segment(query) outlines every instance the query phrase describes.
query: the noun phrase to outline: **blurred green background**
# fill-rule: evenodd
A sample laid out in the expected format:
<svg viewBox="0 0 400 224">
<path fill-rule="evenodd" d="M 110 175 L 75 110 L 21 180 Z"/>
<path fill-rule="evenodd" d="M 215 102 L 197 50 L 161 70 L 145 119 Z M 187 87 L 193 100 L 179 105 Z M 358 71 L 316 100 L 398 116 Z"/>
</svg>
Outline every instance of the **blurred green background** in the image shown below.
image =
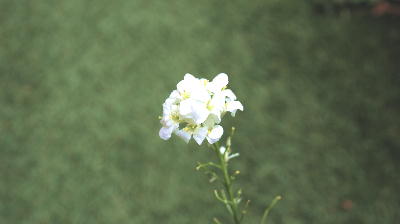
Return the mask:
<svg viewBox="0 0 400 224">
<path fill-rule="evenodd" d="M 230 75 L 230 85 L 246 108 L 233 119 L 227 117 L 223 124 L 227 129 L 233 125 L 238 128 L 233 143 L 242 156 L 232 162 L 233 168 L 242 170 L 236 186 L 244 188 L 245 197 L 251 200 L 251 207 L 245 223 L 258 223 L 264 207 L 279 193 L 285 198 L 271 212 L 269 223 L 283 224 L 338 223 L 400 223 L 400 120 L 399 113 L 400 87 L 400 17 L 371 15 L 367 4 L 356 10 L 336 9 L 315 10 L 322 1 L 284 0 L 224 1 L 216 0 L 190 1 L 100 0 L 96 1 L 0 0 L 0 223 L 12 224 L 61 223 L 104 224 L 111 223 L 211 223 L 212 217 L 219 217 L 225 224 L 230 222 L 223 207 L 213 199 L 213 188 L 204 175 L 194 169 L 197 161 L 209 161 L 213 156 L 206 146 L 198 147 L 193 141 L 188 145 L 175 137 L 167 142 L 158 137 L 161 104 L 186 72 L 210 79 L 222 71 Z"/>
</svg>

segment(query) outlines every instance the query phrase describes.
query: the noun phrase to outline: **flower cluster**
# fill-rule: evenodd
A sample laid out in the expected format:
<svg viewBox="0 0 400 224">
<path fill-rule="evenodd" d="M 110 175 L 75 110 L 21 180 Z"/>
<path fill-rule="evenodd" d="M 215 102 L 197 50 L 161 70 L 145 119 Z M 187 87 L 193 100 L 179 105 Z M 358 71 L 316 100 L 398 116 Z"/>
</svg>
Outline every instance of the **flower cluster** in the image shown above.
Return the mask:
<svg viewBox="0 0 400 224">
<path fill-rule="evenodd" d="M 161 119 L 162 128 L 160 129 L 159 134 L 162 139 L 167 140 L 171 137 L 172 133 L 174 133 L 188 143 L 192 136 L 195 141 L 200 145 L 206 139 L 210 144 L 214 144 L 222 137 L 223 129 L 219 124 L 226 112 L 230 112 L 233 117 L 238 109 L 243 111 L 243 106 L 236 98 L 235 94 L 229 89 L 227 89 L 228 81 L 228 76 L 222 72 L 216 76 L 211 82 L 206 79 L 198 79 L 190 74 L 186 74 L 183 80 L 177 84 L 177 89 L 173 91 L 163 104 L 163 115 Z"/>
</svg>

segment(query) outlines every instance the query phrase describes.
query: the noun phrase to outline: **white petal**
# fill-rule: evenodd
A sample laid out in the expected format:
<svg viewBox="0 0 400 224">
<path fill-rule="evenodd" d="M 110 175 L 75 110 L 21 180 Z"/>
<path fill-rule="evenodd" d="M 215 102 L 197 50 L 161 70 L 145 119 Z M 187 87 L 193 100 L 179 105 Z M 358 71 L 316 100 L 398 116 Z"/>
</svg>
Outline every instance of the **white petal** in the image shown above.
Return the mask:
<svg viewBox="0 0 400 224">
<path fill-rule="evenodd" d="M 167 98 L 163 105 L 163 107 L 167 106 L 165 107 L 170 107 L 172 105 L 176 102 L 177 102 L 177 99 L 173 98 Z"/>
<path fill-rule="evenodd" d="M 178 91 L 177 90 L 173 90 L 170 95 L 169 98 L 172 99 L 179 98 L 180 95 Z"/>
<path fill-rule="evenodd" d="M 225 104 L 225 97 L 224 95 L 220 93 L 216 93 L 213 97 L 210 102 L 210 106 L 215 109 L 216 107 L 219 110 L 223 110 L 223 108 Z"/>
<path fill-rule="evenodd" d="M 170 106 L 175 103 L 173 102 L 176 101 L 172 98 L 167 98 L 163 104 L 163 107 L 168 106 Z"/>
<path fill-rule="evenodd" d="M 167 98 L 166 102 L 164 102 L 162 106 L 163 106 L 163 114 L 170 114 L 172 109 L 172 105 L 171 102 L 167 101 L 169 100 Z"/>
<path fill-rule="evenodd" d="M 193 107 L 193 119 L 196 124 L 200 124 L 202 123 L 206 120 L 210 113 L 205 106 L 206 105 L 200 104 L 194 104 Z"/>
<path fill-rule="evenodd" d="M 179 130 L 175 131 L 175 134 L 181 138 L 187 143 L 189 143 L 190 138 L 191 140 L 191 135 L 190 133 L 185 131 L 182 129 L 183 130 Z"/>
<path fill-rule="evenodd" d="M 181 93 L 183 93 L 185 91 L 186 83 L 188 83 L 184 80 L 180 80 L 182 81 L 178 82 L 177 86 L 177 90 Z"/>
<path fill-rule="evenodd" d="M 184 100 L 180 103 L 179 110 L 180 115 L 185 116 L 189 115 L 192 111 L 192 101 L 190 100 Z"/>
<path fill-rule="evenodd" d="M 169 127 L 173 126 L 174 122 L 171 118 L 170 120 L 170 116 L 168 115 L 165 116 L 164 115 L 160 121 L 161 124 L 165 127 Z"/>
<path fill-rule="evenodd" d="M 229 101 L 233 101 L 236 100 L 236 95 L 231 91 L 233 90 L 227 89 L 226 89 L 222 91 L 222 94 L 226 97 L 227 97 Z"/>
<path fill-rule="evenodd" d="M 214 83 L 219 87 L 221 87 L 221 89 L 226 86 L 229 84 L 227 83 L 229 83 L 227 74 L 223 73 L 221 73 L 217 75 L 212 81 Z"/>
<path fill-rule="evenodd" d="M 189 91 L 195 86 L 200 84 L 199 81 L 200 80 L 196 78 L 192 75 L 188 73 L 184 75 L 184 80 L 180 81 L 177 85 L 177 90 L 181 93 L 183 93 L 185 91 Z"/>
<path fill-rule="evenodd" d="M 223 88 L 228 85 L 228 76 L 224 73 L 220 73 L 211 81 L 209 87 L 210 91 L 215 92 L 213 93 L 221 91 L 222 89 Z"/>
<path fill-rule="evenodd" d="M 243 111 L 243 105 L 238 101 L 229 101 L 231 102 L 227 102 L 226 107 L 227 105 L 227 111 L 231 112 L 231 115 L 234 117 L 237 110 L 239 110 Z"/>
<path fill-rule="evenodd" d="M 190 73 L 186 73 L 184 77 L 184 80 L 191 81 L 197 80 L 197 78 L 196 78 L 192 75 Z"/>
<path fill-rule="evenodd" d="M 205 88 L 209 83 L 209 80 L 202 78 L 201 77 L 200 82 Z"/>
<path fill-rule="evenodd" d="M 209 101 L 211 97 L 207 90 L 204 86 L 200 86 L 201 85 L 197 86 L 193 86 L 190 90 L 190 98 L 196 100 L 203 102 L 205 102 Z"/>
<path fill-rule="evenodd" d="M 214 144 L 215 142 L 219 141 L 220 137 L 221 138 L 223 134 L 223 130 L 222 126 L 218 125 L 217 125 L 211 130 L 212 131 L 208 134 L 207 139 L 210 144 Z"/>
<path fill-rule="evenodd" d="M 203 127 L 201 128 L 195 129 L 197 130 L 193 133 L 193 137 L 196 142 L 197 142 L 200 146 L 206 137 L 208 132 L 207 128 Z"/>
<path fill-rule="evenodd" d="M 221 121 L 222 113 L 225 109 L 225 98 L 222 94 L 218 94 L 218 93 L 214 95 L 213 98 L 208 104 L 207 108 L 210 112 L 210 114 L 214 115 L 215 124 L 216 123 L 220 123 Z"/>
<path fill-rule="evenodd" d="M 200 102 L 200 101 L 188 99 L 181 102 L 179 110 L 180 116 L 186 119 L 191 119 L 194 123 L 199 124 L 203 123 L 207 118 L 209 114 L 209 112 L 206 107 L 205 103 Z"/>
<path fill-rule="evenodd" d="M 174 129 L 174 127 L 172 126 L 168 127 L 162 127 L 159 132 L 160 139 L 161 137 L 164 140 L 168 140 L 171 136 L 172 133 Z"/>
</svg>

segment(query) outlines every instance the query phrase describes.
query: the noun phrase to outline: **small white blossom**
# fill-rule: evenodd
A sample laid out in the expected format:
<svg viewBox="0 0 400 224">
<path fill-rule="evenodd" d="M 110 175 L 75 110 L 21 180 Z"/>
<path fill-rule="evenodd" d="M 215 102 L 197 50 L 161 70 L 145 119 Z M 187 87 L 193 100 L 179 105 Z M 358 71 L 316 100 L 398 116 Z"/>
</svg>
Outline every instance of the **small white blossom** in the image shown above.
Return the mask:
<svg viewBox="0 0 400 224">
<path fill-rule="evenodd" d="M 179 102 L 174 98 L 175 94 L 175 91 L 173 91 L 170 96 L 165 102 L 163 105 L 163 115 L 161 118 L 161 123 L 163 126 L 160 130 L 159 134 L 162 139 L 166 140 L 170 138 L 172 133 L 179 127 L 179 115 L 178 110 L 179 108 L 177 103 Z"/>
<path fill-rule="evenodd" d="M 166 100 L 163 105 L 163 115 L 161 118 L 162 129 L 161 127 L 159 134 L 162 139 L 167 140 L 174 133 L 188 143 L 192 137 L 200 145 L 206 139 L 211 144 L 217 143 L 223 134 L 223 127 L 219 125 L 225 112 L 230 112 L 233 117 L 238 109 L 243 111 L 243 105 L 237 100 L 235 95 L 227 86 L 229 82 L 228 77 L 225 73 L 220 73 L 210 82 L 205 79 L 199 79 L 190 74 L 186 74 L 183 80 L 177 84 L 177 89 L 171 92 L 170 96 Z"/>
</svg>

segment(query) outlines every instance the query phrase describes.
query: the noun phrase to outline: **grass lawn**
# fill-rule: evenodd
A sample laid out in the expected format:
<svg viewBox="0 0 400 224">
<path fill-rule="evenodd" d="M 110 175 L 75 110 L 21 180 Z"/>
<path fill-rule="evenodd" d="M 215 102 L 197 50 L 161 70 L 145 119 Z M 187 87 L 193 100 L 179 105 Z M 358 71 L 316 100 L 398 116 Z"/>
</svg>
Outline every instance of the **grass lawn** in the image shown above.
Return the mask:
<svg viewBox="0 0 400 224">
<path fill-rule="evenodd" d="M 0 223 L 32 224 L 59 223 L 103 224 L 116 223 L 211 223 L 212 217 L 218 217 L 226 224 L 230 221 L 224 209 L 213 197 L 213 190 L 204 175 L 194 169 L 197 161 L 209 161 L 213 155 L 204 144 L 200 149 L 193 141 L 188 145 L 176 138 L 166 142 L 158 137 L 161 104 L 186 72 L 208 79 L 221 72 L 230 74 L 230 85 L 244 105 L 245 111 L 223 122 L 225 127 L 235 126 L 237 131 L 232 145 L 242 156 L 232 161 L 232 167 L 241 171 L 237 184 L 243 188 L 245 197 L 251 200 L 251 208 L 245 223 L 257 223 L 266 204 L 278 193 L 285 198 L 272 211 L 269 223 L 282 224 L 342 223 L 349 224 L 400 223 L 400 116 L 400 66 L 400 17 L 373 17 L 365 11 L 317 13 L 310 2 L 289 0 L 221 1 L 214 0 L 190 1 L 101 0 L 97 1 L 0 0 Z"/>
</svg>

